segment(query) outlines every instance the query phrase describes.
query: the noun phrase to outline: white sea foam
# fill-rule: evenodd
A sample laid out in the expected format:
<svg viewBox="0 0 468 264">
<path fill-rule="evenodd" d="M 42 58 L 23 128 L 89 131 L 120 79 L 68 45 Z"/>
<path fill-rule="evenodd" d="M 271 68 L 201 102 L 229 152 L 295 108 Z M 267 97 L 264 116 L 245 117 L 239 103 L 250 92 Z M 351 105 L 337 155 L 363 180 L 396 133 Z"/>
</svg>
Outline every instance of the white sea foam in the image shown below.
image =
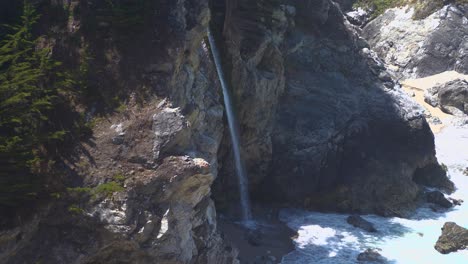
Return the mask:
<svg viewBox="0 0 468 264">
<path fill-rule="evenodd" d="M 328 214 L 290 209 L 282 210 L 280 218 L 292 228 L 298 231 L 299 235 L 295 240 L 296 250 L 285 256 L 281 262 L 285 264 L 296 263 L 323 263 L 338 264 L 357 263 L 356 259 L 358 254 L 368 248 L 379 248 L 382 256 L 386 258 L 388 263 L 417 264 L 463 264 L 468 263 L 468 250 L 443 255 L 435 250 L 434 246 L 441 233 L 441 228 L 445 222 L 452 221 L 468 229 L 468 176 L 463 175 L 462 170 L 468 167 L 468 128 L 446 127 L 441 133 L 435 135 L 436 147 L 438 160 L 448 166 L 450 176 L 458 189 L 451 197 L 467 201 L 462 206 L 458 206 L 444 213 L 435 213 L 427 206 L 418 209 L 412 219 L 392 218 L 385 218 L 373 215 L 362 216 L 373 224 L 380 231 L 374 235 L 353 227 L 345 222 L 348 215 L 338 214 Z"/>
</svg>

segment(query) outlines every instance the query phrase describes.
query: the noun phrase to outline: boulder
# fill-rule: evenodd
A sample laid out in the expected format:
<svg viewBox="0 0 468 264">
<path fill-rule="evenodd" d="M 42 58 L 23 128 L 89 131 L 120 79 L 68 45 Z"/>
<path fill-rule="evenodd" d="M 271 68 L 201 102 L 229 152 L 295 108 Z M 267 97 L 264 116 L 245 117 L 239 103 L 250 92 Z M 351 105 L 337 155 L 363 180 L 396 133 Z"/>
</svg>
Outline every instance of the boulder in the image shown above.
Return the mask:
<svg viewBox="0 0 468 264">
<path fill-rule="evenodd" d="M 435 249 L 441 253 L 446 254 L 460 250 L 465 250 L 468 246 L 468 231 L 467 229 L 457 225 L 456 223 L 450 222 L 446 222 L 442 228 L 442 233 L 435 245 Z"/>
<path fill-rule="evenodd" d="M 368 262 L 381 263 L 385 263 L 385 258 L 381 256 L 379 252 L 377 250 L 373 249 L 368 249 L 358 255 L 357 260 L 360 262 Z"/>
<path fill-rule="evenodd" d="M 432 203 L 440 206 L 446 208 L 450 208 L 454 205 L 446 198 L 445 198 L 444 194 L 438 191 L 431 191 L 426 194 L 426 198 L 429 203 Z"/>
<path fill-rule="evenodd" d="M 464 113 L 464 114 L 468 114 L 468 81 L 461 79 L 456 79 L 458 80 L 451 81 L 441 85 L 434 88 L 437 92 L 438 103 L 441 109 L 445 112 L 452 114 L 457 114 L 458 110 Z"/>
<path fill-rule="evenodd" d="M 376 232 L 378 231 L 374 228 L 373 224 L 366 220 L 361 217 L 362 216 L 356 215 L 352 215 L 347 218 L 347 222 L 355 227 L 360 228 L 366 231 L 371 232 Z"/>
<path fill-rule="evenodd" d="M 351 24 L 361 27 L 363 26 L 369 21 L 370 17 L 370 12 L 361 8 L 356 8 L 358 9 L 345 13 L 346 17 Z"/>
</svg>

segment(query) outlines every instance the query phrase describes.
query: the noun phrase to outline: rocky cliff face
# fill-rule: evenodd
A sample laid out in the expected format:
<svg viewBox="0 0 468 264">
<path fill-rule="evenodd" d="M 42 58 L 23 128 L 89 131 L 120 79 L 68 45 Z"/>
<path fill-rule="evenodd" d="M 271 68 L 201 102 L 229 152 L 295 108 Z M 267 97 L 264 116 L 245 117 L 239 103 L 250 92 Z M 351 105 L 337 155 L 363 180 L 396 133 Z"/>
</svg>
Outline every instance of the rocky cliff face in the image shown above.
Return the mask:
<svg viewBox="0 0 468 264">
<path fill-rule="evenodd" d="M 49 42 L 53 44 L 54 56 L 72 64 L 86 52 L 95 54 L 92 71 L 99 90 L 104 91 L 108 88 L 116 94 L 119 88 L 128 92 L 124 109 L 95 119 L 93 138 L 81 144 L 60 166 L 71 188 L 57 195 L 57 200 L 40 208 L 40 213 L 15 229 L 5 230 L 1 232 L 0 253 L 1 263 L 236 263 L 236 250 L 225 245 L 217 231 L 215 206 L 210 197 L 210 187 L 217 175 L 217 154 L 223 131 L 223 110 L 218 83 L 204 40 L 210 16 L 208 1 L 166 1 L 149 4 L 151 10 L 144 29 L 126 38 L 119 34 L 116 20 L 102 20 L 100 11 L 106 7 L 104 2 L 83 1 L 43 1 L 37 5 L 47 11 L 40 22 L 46 32 L 51 28 L 60 31 L 50 36 Z M 70 15 L 67 20 L 54 20 L 55 11 L 65 7 L 69 8 Z M 138 97 L 147 89 L 143 103 Z M 90 110 L 87 116 L 94 117 Z"/>
<path fill-rule="evenodd" d="M 457 71 L 461 73 L 468 73 L 468 26 L 468 9 L 466 4 L 451 4 L 437 10 L 424 19 L 415 20 L 415 9 L 411 7 L 396 8 L 388 10 L 365 26 L 363 30 L 363 35 L 369 42 L 371 46 L 385 62 L 391 70 L 395 71 L 399 78 L 420 78 L 451 70 Z"/>
<path fill-rule="evenodd" d="M 130 30 L 121 28 L 122 17 L 113 17 L 109 22 L 101 12 L 106 2 L 76 0 L 72 1 L 35 1 L 45 10 L 40 30 L 50 33 L 44 43 L 52 46 L 54 55 L 71 67 L 79 67 L 88 53 L 93 54 L 90 83 L 99 89 L 102 99 L 119 94 L 125 98 L 123 108 L 95 120 L 93 138 L 83 142 L 59 164 L 65 182 L 72 187 L 58 200 L 46 204 L 32 220 L 18 221 L 19 227 L 0 232 L 0 259 L 12 263 L 236 263 L 236 251 L 221 239 L 216 226 L 216 212 L 211 193 L 212 182 L 217 190 L 212 194 L 218 208 L 227 203 L 236 203 L 237 189 L 227 133 L 224 127 L 220 89 L 204 38 L 213 11 L 212 25 L 223 55 L 224 68 L 232 89 L 239 119 L 243 152 L 250 178 L 250 192 L 257 201 L 276 202 L 316 209 L 379 213 L 385 215 L 401 215 L 414 206 L 422 184 L 437 179 L 436 187 L 454 188 L 435 159 L 433 137 L 421 109 L 406 96 L 388 73 L 383 63 L 347 21 L 336 4 L 327 0 L 289 1 L 271 0 L 253 1 L 247 0 L 213 1 L 209 4 L 207 0 L 148 1 L 142 24 Z M 98 105 L 89 106 L 88 117 L 93 118 Z"/>
<path fill-rule="evenodd" d="M 337 5 L 329 1 L 285 1 L 282 5 L 275 1 L 266 1 L 261 5 L 251 5 L 246 1 L 238 1 L 227 10 L 224 32 L 234 91 L 238 102 L 244 153 L 250 174 L 252 195 L 260 200 L 285 202 L 318 209 L 332 209 L 346 211 L 375 212 L 386 215 L 401 214 L 414 205 L 419 191 L 418 184 L 412 180 L 419 171 L 429 166 L 437 166 L 434 149 L 433 136 L 424 118 L 422 109 L 412 102 L 394 82 L 383 64 L 372 51 L 367 48 L 367 44 L 346 21 Z M 264 22 L 261 27 L 250 27 L 253 23 L 240 24 L 244 16 Z M 438 175 L 449 189 L 453 188 L 442 172 Z"/>
<path fill-rule="evenodd" d="M 418 172 L 429 166 L 436 166 L 433 137 L 420 108 L 408 98 L 394 82 L 381 61 L 367 48 L 367 44 L 345 20 L 338 6 L 332 2 L 324 1 L 288 1 L 281 5 L 274 1 L 265 1 L 260 5 L 252 5 L 245 1 L 235 1 L 227 10 L 224 30 L 233 86 L 239 105 L 244 154 L 250 175 L 252 195 L 258 199 L 287 202 L 317 209 L 369 212 L 375 212 L 386 215 L 402 214 L 414 205 L 420 188 L 413 179 Z M 443 172 L 437 175 L 448 189 L 452 188 Z M 262 24 L 252 22 L 257 18 Z"/>
</svg>

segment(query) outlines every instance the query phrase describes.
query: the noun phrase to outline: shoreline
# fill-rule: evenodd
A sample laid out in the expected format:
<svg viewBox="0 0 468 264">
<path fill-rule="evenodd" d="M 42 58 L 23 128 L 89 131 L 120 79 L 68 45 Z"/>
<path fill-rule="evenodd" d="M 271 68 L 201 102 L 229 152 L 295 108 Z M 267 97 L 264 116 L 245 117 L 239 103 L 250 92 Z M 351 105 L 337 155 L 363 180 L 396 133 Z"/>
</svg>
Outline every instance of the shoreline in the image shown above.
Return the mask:
<svg viewBox="0 0 468 264">
<path fill-rule="evenodd" d="M 430 105 L 424 101 L 424 94 L 426 90 L 431 88 L 439 84 L 441 84 L 458 79 L 463 79 L 468 80 L 468 75 L 461 74 L 455 71 L 448 71 L 423 78 L 413 79 L 408 79 L 401 82 L 404 91 L 409 95 L 421 106 L 430 114 L 430 117 L 439 119 L 441 123 L 434 123 L 427 117 L 429 125 L 431 129 L 434 134 L 440 133 L 450 122 L 453 116 L 444 112 L 438 107 L 434 107 Z"/>
<path fill-rule="evenodd" d="M 222 216 L 218 217 L 218 229 L 226 242 L 238 249 L 240 264 L 246 264 L 281 263 L 283 256 L 295 250 L 295 246 L 293 242 L 293 237 L 297 236 L 297 232 L 288 227 L 286 223 L 282 222 L 279 218 L 279 208 L 265 207 L 256 205 L 253 211 L 255 222 L 255 229 L 250 229 L 233 219 L 227 218 Z"/>
</svg>

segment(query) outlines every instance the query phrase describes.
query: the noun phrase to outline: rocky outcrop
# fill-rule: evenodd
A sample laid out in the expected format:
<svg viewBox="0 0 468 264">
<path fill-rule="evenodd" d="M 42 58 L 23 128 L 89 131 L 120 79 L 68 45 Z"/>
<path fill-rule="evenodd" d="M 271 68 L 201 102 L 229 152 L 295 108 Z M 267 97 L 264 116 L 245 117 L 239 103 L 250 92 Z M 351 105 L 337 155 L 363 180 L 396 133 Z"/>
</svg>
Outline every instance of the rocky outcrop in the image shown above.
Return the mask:
<svg viewBox="0 0 468 264">
<path fill-rule="evenodd" d="M 250 189 L 253 199 L 285 202 L 310 208 L 347 211 L 374 212 L 386 215 L 401 214 L 415 205 L 420 188 L 413 180 L 416 170 L 437 166 L 432 134 L 420 108 L 397 86 L 375 53 L 367 48 L 367 44 L 347 22 L 339 8 L 329 1 L 288 1 L 283 6 L 274 1 L 262 1 L 261 5 L 251 5 L 249 1 L 238 1 L 227 9 L 224 31 L 226 42 L 226 64 L 231 66 L 231 81 L 238 107 L 244 153 L 251 183 Z M 220 194 L 236 188 L 234 182 L 229 183 L 222 175 L 217 184 Z M 254 21 L 239 23 L 245 16 L 265 22 L 255 26 Z M 228 166 L 229 158 L 223 157 L 223 170 Z M 444 172 L 439 171 L 440 177 L 448 182 Z"/>
<path fill-rule="evenodd" d="M 442 228 L 442 233 L 435 245 L 435 249 L 441 253 L 446 254 L 460 250 L 465 250 L 468 246 L 468 230 L 464 228 L 459 226 L 455 223 L 451 222 L 446 222 Z"/>
<path fill-rule="evenodd" d="M 53 31 L 46 42 L 53 43 L 53 55 L 72 68 L 80 68 L 89 59 L 90 86 L 97 90 L 101 99 L 114 98 L 117 93 L 125 99 L 117 111 L 108 111 L 101 117 L 95 116 L 95 108 L 107 109 L 97 104 L 89 107 L 84 115 L 94 120 L 93 137 L 83 142 L 57 165 L 63 173 L 68 189 L 56 194 L 57 200 L 43 206 L 43 210 L 31 220 L 18 220 L 18 228 L 3 231 L 0 235 L 0 259 L 14 263 L 237 263 L 236 250 L 226 244 L 217 232 L 215 207 L 211 197 L 215 199 L 217 208 L 237 200 L 237 189 L 228 137 L 223 124 L 223 110 L 218 82 L 204 37 L 210 20 L 210 10 L 214 13 L 213 30 L 223 54 L 224 69 L 231 86 L 240 125 L 243 153 L 249 174 L 250 190 L 254 199 L 318 209 L 376 213 L 384 215 L 402 215 L 415 205 L 422 184 L 430 180 L 422 173 L 414 180 L 418 170 L 430 170 L 439 181 L 434 187 L 445 187 L 448 180 L 443 170 L 432 170 L 439 167 L 435 155 L 433 136 L 421 110 L 401 89 L 376 55 L 348 22 L 337 5 L 329 0 L 253 1 L 249 0 L 211 1 L 210 8 L 207 0 L 148 1 L 144 16 L 120 17 L 123 10 L 130 16 L 133 9 L 120 9 L 109 14 L 105 12 L 108 1 L 40 1 L 35 1 L 46 9 L 38 30 Z M 123 21 L 135 21 L 141 28 L 128 29 Z M 216 189 L 211 196 L 212 181 Z M 132 3 L 122 0 L 114 3 Z"/>
<path fill-rule="evenodd" d="M 452 81 L 438 85 L 426 90 L 424 99 L 426 102 L 434 107 L 439 107 L 445 112 L 456 115 L 460 113 L 468 114 L 468 81 L 461 79 L 457 79 Z"/>
<path fill-rule="evenodd" d="M 362 216 L 356 215 L 351 215 L 353 216 L 349 216 L 346 220 L 349 224 L 355 227 L 360 228 L 366 231 L 371 232 L 377 232 L 377 231 L 373 225 L 373 224 L 366 220 L 361 217 Z"/>
<path fill-rule="evenodd" d="M 383 263 L 387 262 L 386 261 L 384 257 L 382 257 L 378 251 L 373 249 L 367 249 L 367 250 L 363 252 L 358 255 L 357 260 L 360 262 Z"/>
<path fill-rule="evenodd" d="M 229 263 L 235 262 L 235 252 L 226 251 L 221 238 L 216 232 L 216 215 L 213 202 L 209 199 L 210 185 L 214 178 L 210 171 L 210 165 L 201 159 L 193 159 L 186 157 L 168 157 L 162 161 L 157 170 L 145 170 L 128 177 L 125 181 L 125 189 L 103 199 L 99 199 L 89 204 L 80 204 L 80 210 L 72 211 L 67 203 L 61 202 L 51 207 L 45 208 L 41 215 L 25 226 L 1 233 L 2 241 L 1 259 L 9 263 L 28 263 L 39 261 L 50 263 Z"/>
<path fill-rule="evenodd" d="M 417 78 L 424 77 L 450 70 L 454 70 L 463 73 L 468 73 L 468 30 L 466 26 L 468 19 L 468 10 L 467 5 L 455 4 L 445 6 L 423 19 L 414 19 L 416 9 L 412 7 L 391 8 L 366 25 L 363 29 L 363 36 L 389 67 L 401 78 Z"/>
<path fill-rule="evenodd" d="M 445 208 L 449 208 L 453 207 L 453 205 L 441 192 L 437 191 L 431 191 L 426 194 L 426 198 L 428 202 L 438 205 Z"/>
</svg>

